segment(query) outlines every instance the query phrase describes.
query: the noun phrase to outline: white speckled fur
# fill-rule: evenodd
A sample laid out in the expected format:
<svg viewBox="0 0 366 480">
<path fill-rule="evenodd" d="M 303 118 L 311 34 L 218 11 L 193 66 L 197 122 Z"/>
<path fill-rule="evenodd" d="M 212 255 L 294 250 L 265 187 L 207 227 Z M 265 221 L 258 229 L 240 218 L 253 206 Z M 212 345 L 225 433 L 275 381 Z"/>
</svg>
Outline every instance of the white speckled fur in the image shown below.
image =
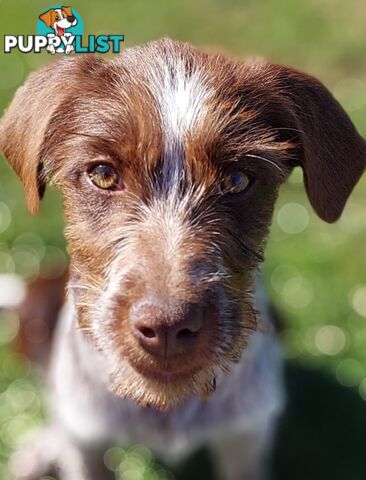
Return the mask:
<svg viewBox="0 0 366 480">
<path fill-rule="evenodd" d="M 107 369 L 106 360 L 89 344 L 75 327 L 75 318 L 70 302 L 62 313 L 56 338 L 53 367 L 51 371 L 51 380 L 53 384 L 55 397 L 52 402 L 56 417 L 67 430 L 82 443 L 97 443 L 107 440 L 145 444 L 158 454 L 170 460 L 183 457 L 200 445 L 209 443 L 215 438 L 241 432 L 261 439 L 264 432 L 270 431 L 283 406 L 283 397 L 281 377 L 281 358 L 277 341 L 269 329 L 268 333 L 257 332 L 253 334 L 240 362 L 234 366 L 231 372 L 218 378 L 216 391 L 208 401 L 204 401 L 199 398 L 193 398 L 173 410 L 163 413 L 150 409 L 141 408 L 131 400 L 120 399 L 108 391 L 108 379 L 104 376 Z"/>
</svg>

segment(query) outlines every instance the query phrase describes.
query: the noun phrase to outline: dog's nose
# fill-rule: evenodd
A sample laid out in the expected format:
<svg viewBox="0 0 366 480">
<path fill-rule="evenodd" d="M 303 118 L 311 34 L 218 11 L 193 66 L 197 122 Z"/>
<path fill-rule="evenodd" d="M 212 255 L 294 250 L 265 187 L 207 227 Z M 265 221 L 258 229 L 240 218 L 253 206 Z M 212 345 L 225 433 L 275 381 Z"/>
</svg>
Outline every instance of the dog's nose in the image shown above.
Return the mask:
<svg viewBox="0 0 366 480">
<path fill-rule="evenodd" d="M 184 306 L 178 306 L 168 307 L 157 305 L 153 303 L 142 302 L 131 307 L 131 318 L 133 331 L 141 346 L 150 354 L 165 358 L 190 351 L 198 339 L 203 323 L 203 307 L 199 304 L 191 304 Z"/>
<path fill-rule="evenodd" d="M 71 23 L 73 23 L 75 20 L 75 16 L 71 15 L 72 16 L 67 16 L 67 20 Z"/>
</svg>

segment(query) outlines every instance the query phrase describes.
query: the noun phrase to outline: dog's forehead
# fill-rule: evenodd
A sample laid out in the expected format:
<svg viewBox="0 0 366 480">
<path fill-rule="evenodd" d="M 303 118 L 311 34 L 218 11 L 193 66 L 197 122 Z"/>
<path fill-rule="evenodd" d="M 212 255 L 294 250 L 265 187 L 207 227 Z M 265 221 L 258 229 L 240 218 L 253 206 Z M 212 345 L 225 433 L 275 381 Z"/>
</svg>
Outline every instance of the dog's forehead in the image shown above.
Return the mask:
<svg viewBox="0 0 366 480">
<path fill-rule="evenodd" d="M 148 86 L 156 100 L 164 134 L 168 145 L 171 145 L 182 140 L 189 132 L 202 128 L 209 109 L 209 102 L 213 99 L 214 90 L 212 86 L 208 84 L 204 69 L 198 66 L 193 71 L 188 72 L 187 65 L 184 60 L 176 57 L 167 59 L 152 70 L 152 74 L 148 82 Z"/>
<path fill-rule="evenodd" d="M 200 57 L 196 56 L 188 57 L 177 49 L 167 52 L 157 51 L 153 62 L 146 70 L 145 84 L 150 91 L 155 104 L 159 119 L 162 142 L 162 155 L 164 159 L 162 173 L 164 177 L 178 178 L 181 171 L 187 167 L 187 149 L 197 143 L 201 143 L 200 139 L 207 123 L 215 91 L 213 85 L 209 80 L 207 72 L 207 67 Z"/>
<path fill-rule="evenodd" d="M 156 42 L 142 48 L 132 49 L 121 57 L 121 63 L 131 71 L 135 72 L 135 80 L 143 84 L 150 93 L 157 108 L 163 130 L 167 139 L 171 142 L 177 141 L 193 130 L 202 127 L 207 116 L 212 109 L 212 102 L 219 89 L 220 82 L 219 73 L 219 62 L 214 65 L 213 57 L 203 53 L 187 45 L 165 41 L 166 42 Z M 227 63 L 227 68 L 231 64 Z"/>
<path fill-rule="evenodd" d="M 179 178 L 176 174 L 186 170 L 194 180 L 210 183 L 207 179 L 216 175 L 216 166 L 231 160 L 244 157 L 246 153 L 258 150 L 258 146 L 270 145 L 272 151 L 276 148 L 271 128 L 264 128 L 263 107 L 270 104 L 266 96 L 267 89 L 252 78 L 250 72 L 251 66 L 229 60 L 222 56 L 206 54 L 188 45 L 165 40 L 127 50 L 104 68 L 97 70 L 89 84 L 83 87 L 89 91 L 77 97 L 75 107 L 69 116 L 75 132 L 85 131 L 86 142 L 95 144 L 102 156 L 108 141 L 113 147 L 113 154 L 120 158 L 131 174 L 142 179 L 151 173 L 155 174 L 157 165 L 160 177 Z M 107 142 L 98 141 L 101 136 L 106 138 Z"/>
<path fill-rule="evenodd" d="M 202 151 L 211 147 L 215 140 L 223 141 L 222 132 L 235 117 L 234 111 L 239 99 L 237 80 L 237 65 L 221 56 L 206 54 L 188 45 L 165 40 L 127 50 L 114 64 L 114 74 L 120 79 L 117 83 L 125 113 L 121 121 L 122 126 L 129 128 L 133 118 L 139 134 L 155 137 L 149 141 L 139 142 L 152 145 L 159 136 L 162 147 L 162 154 L 165 158 L 173 156 L 183 155 L 190 149 L 200 148 Z M 247 108 L 248 118 L 253 116 L 253 112 Z M 135 135 L 126 135 L 126 142 Z M 115 99 L 110 109 L 115 109 Z"/>
<path fill-rule="evenodd" d="M 117 76 L 121 75 L 120 88 L 125 97 L 123 101 L 128 102 L 132 117 L 136 112 L 136 90 L 139 94 L 140 113 L 146 125 L 150 124 L 149 120 L 155 116 L 156 123 L 152 128 L 159 126 L 166 154 L 181 146 L 186 146 L 188 141 L 198 140 L 207 146 L 229 140 L 234 140 L 230 146 L 239 145 L 238 137 L 250 129 L 251 134 L 247 136 L 246 141 L 256 141 L 256 128 L 260 123 L 263 128 L 267 128 L 266 136 L 270 137 L 271 122 L 267 120 L 274 112 L 268 113 L 271 108 L 273 93 L 270 83 L 274 83 L 269 76 L 261 73 L 263 61 L 251 61 L 237 62 L 221 55 L 205 53 L 187 44 L 164 40 L 129 49 L 117 59 L 115 63 Z"/>
</svg>

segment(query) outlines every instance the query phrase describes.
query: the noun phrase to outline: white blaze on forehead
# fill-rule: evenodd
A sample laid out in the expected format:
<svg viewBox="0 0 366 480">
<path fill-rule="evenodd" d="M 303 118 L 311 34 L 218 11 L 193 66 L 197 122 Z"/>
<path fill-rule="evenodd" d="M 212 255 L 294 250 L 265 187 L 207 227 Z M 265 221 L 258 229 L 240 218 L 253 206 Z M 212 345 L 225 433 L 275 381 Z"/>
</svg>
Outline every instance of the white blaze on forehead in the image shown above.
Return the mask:
<svg viewBox="0 0 366 480">
<path fill-rule="evenodd" d="M 213 95 L 213 90 L 207 82 L 207 73 L 198 65 L 187 66 L 182 58 L 173 54 L 169 57 L 156 57 L 149 72 L 148 83 L 152 94 L 157 104 L 159 115 L 161 120 L 164 146 L 164 161 L 162 174 L 164 185 L 170 189 L 174 186 L 178 186 L 184 170 L 184 148 L 186 135 L 199 129 L 203 125 L 208 109 L 208 101 Z"/>
<path fill-rule="evenodd" d="M 198 67 L 192 67 L 192 71 L 187 71 L 187 67 L 182 60 L 178 59 L 161 59 L 161 63 L 157 65 L 152 77 L 151 82 L 152 92 L 158 103 L 159 113 L 162 121 L 163 131 L 168 144 L 172 142 L 181 142 L 186 134 L 188 132 L 202 125 L 207 112 L 207 102 L 213 93 L 212 89 L 207 85 L 207 78 L 204 72 Z"/>
</svg>

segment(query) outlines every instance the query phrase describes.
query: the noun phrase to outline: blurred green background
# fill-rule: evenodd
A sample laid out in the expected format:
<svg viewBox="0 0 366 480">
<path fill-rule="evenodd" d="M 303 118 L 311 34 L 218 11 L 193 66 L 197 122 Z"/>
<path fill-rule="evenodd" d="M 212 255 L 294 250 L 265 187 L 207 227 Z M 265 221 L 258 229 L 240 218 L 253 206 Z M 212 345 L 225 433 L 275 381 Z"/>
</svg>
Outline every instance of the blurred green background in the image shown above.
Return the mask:
<svg viewBox="0 0 366 480">
<path fill-rule="evenodd" d="M 362 479 L 366 477 L 366 456 L 362 450 L 366 434 L 366 175 L 356 188 L 340 221 L 333 225 L 324 224 L 312 212 L 303 189 L 301 172 L 296 170 L 282 191 L 275 213 L 264 267 L 265 279 L 271 297 L 285 319 L 283 335 L 285 354 L 289 360 L 286 374 L 289 396 L 289 407 L 280 427 L 273 463 L 274 477 L 280 479 Z M 70 3 L 83 18 L 87 34 L 125 34 L 125 48 L 164 36 L 190 42 L 209 51 L 217 51 L 241 57 L 252 55 L 261 56 L 302 69 L 318 77 L 328 86 L 350 115 L 362 134 L 366 137 L 366 3 L 361 0 L 317 0 L 297 2 L 290 0 L 233 0 L 137 1 L 92 1 L 81 0 Z M 61 205 L 58 193 L 49 188 L 39 216 L 31 217 L 26 211 L 19 182 L 2 160 L 0 166 L 0 273 L 17 273 L 28 280 L 56 275 L 51 265 L 66 266 Z M 5 467 L 8 456 L 23 433 L 41 422 L 41 404 L 38 388 L 28 362 L 10 348 L 18 327 L 16 316 L 0 311 L 0 478 L 6 478 Z M 51 59 L 48 54 L 0 54 L 0 112 L 4 109 L 28 73 Z M 45 1 L 0 0 L 0 34 L 35 34 L 37 16 L 53 4 Z M 134 447 L 129 450 L 112 450 L 106 461 L 128 480 L 164 478 L 168 475 L 157 469 L 145 449 Z M 208 459 L 203 454 L 176 476 L 207 478 Z"/>
</svg>

